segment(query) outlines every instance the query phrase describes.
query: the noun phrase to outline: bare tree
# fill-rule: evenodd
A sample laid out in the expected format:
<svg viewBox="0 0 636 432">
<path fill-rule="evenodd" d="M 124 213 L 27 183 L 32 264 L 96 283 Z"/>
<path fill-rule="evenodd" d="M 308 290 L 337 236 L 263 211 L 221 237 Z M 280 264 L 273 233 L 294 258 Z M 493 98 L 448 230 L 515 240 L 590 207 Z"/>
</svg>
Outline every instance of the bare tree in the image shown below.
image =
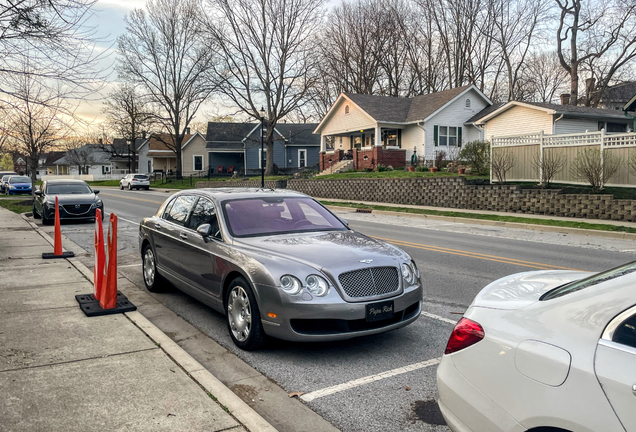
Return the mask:
<svg viewBox="0 0 636 432">
<path fill-rule="evenodd" d="M 25 74 L 15 76 L 14 83 L 16 91 L 16 96 L 8 99 L 13 108 L 9 113 L 8 129 L 2 131 L 9 136 L 15 152 L 27 157 L 27 167 L 32 180 L 32 187 L 35 183 L 39 160 L 41 155 L 54 147 L 68 135 L 69 127 L 67 113 L 73 113 L 73 107 L 69 105 L 65 97 L 65 93 L 58 89 L 53 89 L 48 85 L 42 85 L 36 76 L 29 74 L 27 69 Z"/>
<path fill-rule="evenodd" d="M 306 103 L 309 89 L 314 85 L 317 58 L 311 50 L 312 44 L 321 24 L 322 7 L 323 0 L 207 0 L 208 22 L 199 26 L 208 28 L 210 35 L 210 46 L 218 51 L 218 60 L 210 67 L 211 79 L 219 84 L 219 92 L 231 100 L 233 104 L 253 119 L 261 120 L 260 106 L 265 110 L 266 173 L 270 175 L 274 173 L 273 153 L 274 131 L 277 122 Z"/>
<path fill-rule="evenodd" d="M 559 153 L 558 149 L 551 149 L 549 150 L 544 150 L 543 156 L 538 152 L 533 155 L 531 162 L 532 167 L 536 171 L 537 175 L 540 179 L 540 184 L 544 187 L 548 188 L 555 176 L 564 169 L 567 159 L 564 153 Z"/>
<path fill-rule="evenodd" d="M 488 0 L 488 13 L 493 24 L 493 29 L 486 36 L 492 38 L 496 44 L 506 68 L 507 74 L 508 100 L 522 100 L 525 93 L 523 86 L 520 86 L 524 63 L 535 38 L 545 20 L 547 11 L 547 0 L 534 0 L 530 1 L 518 0 Z"/>
<path fill-rule="evenodd" d="M 529 100 L 544 102 L 548 103 L 553 102 L 557 99 L 559 94 L 563 92 L 568 80 L 568 74 L 562 67 L 557 56 L 556 52 L 537 52 L 532 54 L 526 59 L 524 73 L 524 85 L 531 95 Z"/>
<path fill-rule="evenodd" d="M 604 61 L 614 53 L 611 67 L 604 75 L 604 79 L 599 83 L 601 90 L 607 87 L 616 71 L 623 67 L 636 57 L 636 33 L 635 26 L 636 4 L 632 1 L 626 2 L 622 0 L 602 0 L 585 2 L 584 0 L 555 0 L 560 11 L 559 24 L 557 32 L 557 52 L 562 66 L 570 76 L 570 105 L 577 105 L 579 101 L 579 79 L 581 66 L 586 63 L 591 64 Z"/>
<path fill-rule="evenodd" d="M 207 74 L 215 66 L 212 47 L 206 44 L 204 29 L 199 19 L 203 13 L 197 0 L 149 0 L 146 4 L 147 12 L 141 9 L 135 9 L 125 18 L 127 33 L 118 38 L 119 57 L 118 69 L 122 79 L 138 86 L 142 95 L 158 108 L 156 119 L 171 138 L 164 140 L 164 144 L 175 152 L 177 164 L 177 176 L 181 176 L 182 158 L 181 147 L 187 130 L 200 107 L 209 97 L 215 87 Z"/>
<path fill-rule="evenodd" d="M 60 93 L 60 97 L 68 97 L 71 93 L 76 97 L 93 92 L 98 84 L 101 73 L 94 70 L 95 63 L 102 58 L 95 48 L 94 29 L 87 26 L 86 21 L 92 14 L 95 0 L 17 0 L 2 2 L 0 7 L 0 91 L 5 102 L 11 102 L 23 96 L 20 86 L 16 86 L 17 77 L 25 73 L 21 66 L 27 59 L 32 63 L 28 73 L 38 78 L 41 86 L 49 86 L 55 92 L 61 82 L 65 87 L 65 91 Z"/>
<path fill-rule="evenodd" d="M 614 155 L 611 151 L 605 150 L 602 158 L 600 149 L 596 147 L 588 147 L 583 150 L 579 150 L 570 167 L 570 172 L 573 177 L 587 181 L 592 188 L 592 192 L 597 192 L 603 189 L 605 183 L 611 179 L 618 171 L 622 163 L 622 159 Z"/>
<path fill-rule="evenodd" d="M 102 111 L 106 116 L 105 123 L 109 130 L 113 132 L 116 137 L 120 137 L 127 141 L 136 142 L 137 139 L 146 137 L 155 125 L 155 120 L 157 115 L 153 110 L 149 101 L 138 93 L 133 85 L 129 83 L 121 82 L 117 86 L 108 96 L 106 100 L 103 104 Z"/>
<path fill-rule="evenodd" d="M 506 180 L 507 173 L 513 168 L 516 163 L 516 158 L 513 153 L 510 149 L 497 149 L 491 152 L 491 169 L 497 180 L 499 184 L 504 184 Z"/>
<path fill-rule="evenodd" d="M 88 144 L 80 137 L 72 137 L 64 142 L 63 147 L 66 150 L 65 157 L 70 166 L 74 166 L 78 168 L 78 174 L 88 174 L 90 168 L 94 166 L 98 161 L 96 152 L 101 152 L 99 145 L 94 145 Z"/>
</svg>

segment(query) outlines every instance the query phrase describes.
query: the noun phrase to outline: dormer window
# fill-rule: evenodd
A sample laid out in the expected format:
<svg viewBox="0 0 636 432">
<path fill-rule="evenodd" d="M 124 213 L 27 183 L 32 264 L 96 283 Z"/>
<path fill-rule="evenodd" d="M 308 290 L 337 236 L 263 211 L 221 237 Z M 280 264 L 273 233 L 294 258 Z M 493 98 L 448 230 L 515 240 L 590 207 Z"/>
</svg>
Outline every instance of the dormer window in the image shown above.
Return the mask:
<svg viewBox="0 0 636 432">
<path fill-rule="evenodd" d="M 471 106 L 471 100 L 467 98 L 465 102 L 465 106 L 466 108 L 470 108 Z"/>
<path fill-rule="evenodd" d="M 345 108 L 344 113 L 345 111 L 345 115 L 349 114 L 349 109 L 350 111 L 349 105 L 346 105 Z"/>
</svg>

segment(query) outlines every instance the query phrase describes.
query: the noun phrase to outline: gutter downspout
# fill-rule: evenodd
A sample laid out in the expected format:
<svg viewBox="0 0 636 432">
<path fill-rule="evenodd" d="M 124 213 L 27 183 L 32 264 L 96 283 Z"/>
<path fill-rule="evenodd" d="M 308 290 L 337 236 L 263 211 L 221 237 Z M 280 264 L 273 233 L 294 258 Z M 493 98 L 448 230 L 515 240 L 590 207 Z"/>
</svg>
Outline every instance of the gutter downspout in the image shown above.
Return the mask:
<svg viewBox="0 0 636 432">
<path fill-rule="evenodd" d="M 552 134 L 556 134 L 556 123 L 564 117 L 564 114 L 561 114 L 558 118 L 554 120 L 553 125 L 553 129 Z"/>
</svg>

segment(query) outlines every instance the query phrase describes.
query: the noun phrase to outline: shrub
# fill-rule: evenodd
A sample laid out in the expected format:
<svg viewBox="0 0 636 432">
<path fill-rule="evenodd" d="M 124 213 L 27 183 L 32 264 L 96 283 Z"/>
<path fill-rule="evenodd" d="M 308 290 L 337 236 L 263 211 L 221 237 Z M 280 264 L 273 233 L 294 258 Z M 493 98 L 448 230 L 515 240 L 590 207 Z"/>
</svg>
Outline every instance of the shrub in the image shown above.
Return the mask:
<svg viewBox="0 0 636 432">
<path fill-rule="evenodd" d="M 415 167 L 415 171 L 420 172 L 426 172 L 430 170 L 427 167 L 423 166 L 420 165 L 420 166 Z"/>
<path fill-rule="evenodd" d="M 377 166 L 377 171 L 379 172 L 383 172 L 388 170 L 386 166 L 380 164 L 378 165 Z"/>
<path fill-rule="evenodd" d="M 599 148 L 595 147 L 589 147 L 583 150 L 579 150 L 570 167 L 570 172 L 572 176 L 578 179 L 586 180 L 592 188 L 593 193 L 601 190 L 606 182 L 617 173 L 623 160 L 609 151 L 605 150 L 603 160 L 601 162 L 601 152 Z"/>
<path fill-rule="evenodd" d="M 436 151 L 435 154 L 435 167 L 436 167 L 440 170 L 442 169 L 442 165 L 444 160 L 446 156 L 446 152 L 442 150 L 440 151 Z"/>
<path fill-rule="evenodd" d="M 513 168 L 516 163 L 516 159 L 514 155 L 510 149 L 504 148 L 500 148 L 492 152 L 491 163 L 491 168 L 499 183 L 504 184 L 506 180 L 506 176 L 509 171 Z"/>
<path fill-rule="evenodd" d="M 472 170 L 477 174 L 489 174 L 490 152 L 490 143 L 486 141 L 471 141 L 466 144 L 459 154 L 460 159 L 470 166 Z"/>
<path fill-rule="evenodd" d="M 549 187 L 552 180 L 565 166 L 567 159 L 564 153 L 560 153 L 559 149 L 553 148 L 555 149 L 544 149 L 544 155 L 542 160 L 540 152 L 534 153 L 531 163 L 533 168 L 537 174 L 537 177 L 544 177 L 540 179 L 540 184 L 545 187 Z"/>
</svg>

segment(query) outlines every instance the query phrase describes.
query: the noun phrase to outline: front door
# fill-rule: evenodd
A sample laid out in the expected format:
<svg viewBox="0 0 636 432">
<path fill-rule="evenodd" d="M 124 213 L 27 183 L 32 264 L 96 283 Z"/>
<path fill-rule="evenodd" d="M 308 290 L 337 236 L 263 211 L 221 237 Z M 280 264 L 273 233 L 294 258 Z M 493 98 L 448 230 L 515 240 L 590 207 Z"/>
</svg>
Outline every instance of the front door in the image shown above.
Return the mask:
<svg viewBox="0 0 636 432">
<path fill-rule="evenodd" d="M 305 149 L 299 149 L 298 152 L 298 166 L 299 168 L 303 168 L 306 167 L 307 150 Z"/>
<path fill-rule="evenodd" d="M 636 306 L 629 311 L 620 315 L 609 324 L 597 347 L 595 362 L 595 370 L 599 381 L 613 409 L 627 432 L 636 432 Z"/>
</svg>

